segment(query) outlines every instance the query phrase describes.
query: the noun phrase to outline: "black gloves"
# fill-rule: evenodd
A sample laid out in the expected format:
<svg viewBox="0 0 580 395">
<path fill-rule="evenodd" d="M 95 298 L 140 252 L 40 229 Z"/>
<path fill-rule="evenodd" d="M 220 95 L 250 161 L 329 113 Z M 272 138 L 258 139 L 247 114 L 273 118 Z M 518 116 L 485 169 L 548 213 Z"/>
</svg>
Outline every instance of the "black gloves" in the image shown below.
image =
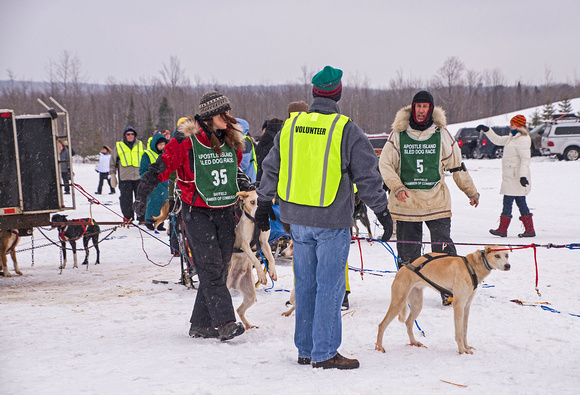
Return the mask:
<svg viewBox="0 0 580 395">
<path fill-rule="evenodd" d="M 270 230 L 270 218 L 275 221 L 277 218 L 273 210 L 271 201 L 262 201 L 258 200 L 258 206 L 255 215 L 255 222 L 261 231 L 266 231 Z"/>
<path fill-rule="evenodd" d="M 520 185 L 521 183 L 522 187 L 527 187 L 525 186 L 529 185 L 529 183 L 528 179 L 525 177 L 520 177 Z"/>
<path fill-rule="evenodd" d="M 482 131 L 486 132 L 489 131 L 489 127 L 486 126 L 482 124 L 481 124 L 476 127 L 476 131 Z"/>
<path fill-rule="evenodd" d="M 137 217 L 141 217 L 145 215 L 146 207 L 146 198 L 144 199 L 139 198 L 141 197 L 137 197 L 133 204 L 133 210 L 137 213 Z"/>
<path fill-rule="evenodd" d="M 375 213 L 376 217 L 383 227 L 384 232 L 381 238 L 381 241 L 385 242 L 389 241 L 392 235 L 393 231 L 393 222 L 388 208 L 385 208 L 385 210 L 379 213 Z"/>
</svg>

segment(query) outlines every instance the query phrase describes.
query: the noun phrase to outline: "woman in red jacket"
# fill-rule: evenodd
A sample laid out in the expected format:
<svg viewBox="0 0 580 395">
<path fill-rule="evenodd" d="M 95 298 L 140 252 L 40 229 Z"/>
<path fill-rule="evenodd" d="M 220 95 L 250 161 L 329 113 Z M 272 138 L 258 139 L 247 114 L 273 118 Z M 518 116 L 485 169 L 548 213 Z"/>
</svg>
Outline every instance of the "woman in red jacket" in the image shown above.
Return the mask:
<svg viewBox="0 0 580 395">
<path fill-rule="evenodd" d="M 190 336 L 228 340 L 245 332 L 243 324 L 236 322 L 230 293 L 226 285 L 228 267 L 233 250 L 235 225 L 233 206 L 238 199 L 235 193 L 250 186 L 239 167 L 242 157 L 243 136 L 235 119 L 229 113 L 231 108 L 229 100 L 219 92 L 212 91 L 204 94 L 199 105 L 199 114 L 180 124 L 178 135 L 166 145 L 165 151 L 143 176 L 138 190 L 135 211 L 140 213 L 148 195 L 159 182 L 167 181 L 172 173 L 177 171 L 176 183 L 180 190 L 183 203 L 182 216 L 185 230 L 199 280 L 199 287 L 191 318 Z"/>
</svg>

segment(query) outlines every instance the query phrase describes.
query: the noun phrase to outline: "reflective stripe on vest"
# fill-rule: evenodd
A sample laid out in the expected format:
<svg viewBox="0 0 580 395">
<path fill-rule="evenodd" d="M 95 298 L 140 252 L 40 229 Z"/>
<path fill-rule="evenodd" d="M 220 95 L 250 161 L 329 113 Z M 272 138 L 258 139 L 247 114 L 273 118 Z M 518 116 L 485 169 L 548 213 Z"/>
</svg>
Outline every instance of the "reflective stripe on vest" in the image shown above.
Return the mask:
<svg viewBox="0 0 580 395">
<path fill-rule="evenodd" d="M 414 140 L 406 131 L 400 132 L 400 178 L 406 188 L 413 190 L 429 190 L 435 187 L 441 180 L 440 166 L 441 156 L 441 135 L 438 128 L 427 140 Z"/>
<path fill-rule="evenodd" d="M 251 163 L 253 162 L 254 171 L 257 173 L 257 162 L 256 158 L 255 149 L 253 141 L 251 137 L 246 135 L 246 136 L 243 137 L 248 140 L 250 142 L 251 146 L 251 155 L 252 153 Z"/>
<path fill-rule="evenodd" d="M 149 158 L 151 164 L 155 163 L 159 155 L 159 154 L 156 153 L 149 149 L 147 149 L 146 151 L 145 149 L 145 154 L 147 154 Z"/>
<path fill-rule="evenodd" d="M 280 164 L 279 179 L 277 189 L 280 198 L 291 203 L 317 207 L 328 207 L 335 199 L 342 175 L 341 150 L 341 144 L 344 127 L 350 118 L 339 114 L 302 113 L 292 113 L 290 118 L 286 121 L 280 133 Z"/>
<path fill-rule="evenodd" d="M 117 153 L 119 157 L 121 166 L 124 167 L 132 166 L 135 167 L 139 167 L 141 158 L 144 152 L 143 147 L 141 141 L 136 141 L 131 150 L 124 142 L 120 141 L 116 143 Z"/>
</svg>

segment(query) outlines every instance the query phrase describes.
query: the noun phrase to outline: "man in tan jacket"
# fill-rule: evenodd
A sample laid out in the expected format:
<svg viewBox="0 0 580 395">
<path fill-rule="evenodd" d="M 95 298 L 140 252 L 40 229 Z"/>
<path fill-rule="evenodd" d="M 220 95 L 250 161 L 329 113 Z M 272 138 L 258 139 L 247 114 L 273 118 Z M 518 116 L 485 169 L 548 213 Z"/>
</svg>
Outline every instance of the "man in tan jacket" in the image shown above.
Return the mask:
<svg viewBox="0 0 580 395">
<path fill-rule="evenodd" d="M 379 162 L 379 168 L 384 181 L 390 191 L 388 208 L 393 219 L 397 221 L 397 241 L 422 241 L 422 225 L 424 221 L 430 232 L 432 242 L 441 243 L 432 245 L 432 251 L 456 254 L 456 249 L 450 236 L 451 218 L 451 197 L 445 182 L 444 171 L 450 171 L 456 184 L 468 197 L 471 205 L 477 207 L 479 200 L 479 195 L 471 177 L 461 162 L 461 152 L 456 142 L 446 128 L 446 119 L 444 111 L 441 107 L 434 107 L 432 95 L 426 91 L 420 91 L 414 96 L 412 104 L 399 110 L 392 125 L 392 132 L 382 151 Z M 397 247 L 400 263 L 410 262 L 421 256 L 421 244 L 398 243 Z"/>
</svg>

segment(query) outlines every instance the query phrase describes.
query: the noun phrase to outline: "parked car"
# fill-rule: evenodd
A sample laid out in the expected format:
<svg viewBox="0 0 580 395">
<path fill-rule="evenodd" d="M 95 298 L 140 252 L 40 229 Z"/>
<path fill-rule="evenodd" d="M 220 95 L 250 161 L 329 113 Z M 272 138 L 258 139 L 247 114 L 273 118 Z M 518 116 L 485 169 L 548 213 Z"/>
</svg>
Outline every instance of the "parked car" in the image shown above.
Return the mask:
<svg viewBox="0 0 580 395">
<path fill-rule="evenodd" d="M 480 133 L 476 150 L 479 150 L 478 154 L 480 157 L 495 158 L 502 158 L 503 154 L 503 146 L 498 146 L 496 145 L 488 139 L 482 130 Z M 510 133 L 510 129 L 508 126 L 500 127 L 496 126 L 492 126 L 493 131 L 500 136 L 504 136 Z"/>
<path fill-rule="evenodd" d="M 541 124 L 530 130 L 531 146 L 531 156 L 542 156 L 541 149 L 541 139 L 545 131 L 547 124 Z"/>
<path fill-rule="evenodd" d="M 481 155 L 479 151 L 476 150 L 479 136 L 479 132 L 477 132 L 475 128 L 460 128 L 456 134 L 455 138 L 461 150 L 462 156 L 466 158 L 471 158 L 480 159 Z"/>
<path fill-rule="evenodd" d="M 368 138 L 377 156 L 381 156 L 380 155 L 385 144 L 388 139 L 389 135 L 390 134 L 379 134 L 375 135 L 367 135 Z"/>
<path fill-rule="evenodd" d="M 570 161 L 580 159 L 580 118 L 572 114 L 566 114 L 557 118 L 545 122 L 545 130 L 541 138 L 541 151 L 543 155 L 556 155 L 560 160 L 564 159 Z"/>
</svg>

